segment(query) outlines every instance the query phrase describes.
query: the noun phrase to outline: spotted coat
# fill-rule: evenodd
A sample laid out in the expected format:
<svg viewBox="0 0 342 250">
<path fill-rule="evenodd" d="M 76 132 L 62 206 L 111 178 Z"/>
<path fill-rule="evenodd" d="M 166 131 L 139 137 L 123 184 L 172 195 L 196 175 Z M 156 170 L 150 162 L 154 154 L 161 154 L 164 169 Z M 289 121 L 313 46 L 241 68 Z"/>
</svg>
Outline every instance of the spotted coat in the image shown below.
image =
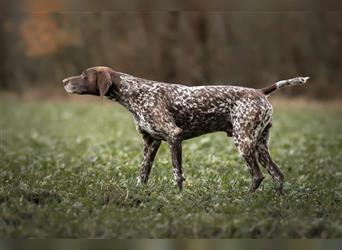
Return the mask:
<svg viewBox="0 0 342 250">
<path fill-rule="evenodd" d="M 68 78 L 64 80 L 66 90 L 71 93 L 77 93 L 78 85 L 84 88 L 79 93 L 102 95 L 118 102 L 127 108 L 133 115 L 137 130 L 142 134 L 144 142 L 144 156 L 139 177 L 139 183 L 146 183 L 155 157 L 162 140 L 169 144 L 172 160 L 174 179 L 181 191 L 184 179 L 182 171 L 182 141 L 205 134 L 218 131 L 225 132 L 229 137 L 233 137 L 233 141 L 246 163 L 252 178 L 250 189 L 251 193 L 257 189 L 264 178 L 259 168 L 259 164 L 266 168 L 268 172 L 278 184 L 277 190 L 281 192 L 283 183 L 283 175 L 278 167 L 271 158 L 268 148 L 268 141 L 272 118 L 272 107 L 267 98 L 268 95 L 284 87 L 303 84 L 309 79 L 305 77 L 299 77 L 278 82 L 262 89 L 255 89 L 228 85 L 216 86 L 195 86 L 191 87 L 178 84 L 171 84 L 148 80 L 117 72 L 105 67 L 97 67 L 86 70 L 82 75 L 95 71 L 96 76 L 86 76 L 92 80 L 80 80 L 80 76 Z"/>
<path fill-rule="evenodd" d="M 144 135 L 145 144 L 144 159 L 139 180 L 143 183 L 147 181 L 155 154 L 160 144 L 160 139 L 169 142 L 173 157 L 174 171 L 174 179 L 181 189 L 183 180 L 181 164 L 181 154 L 173 151 L 180 151 L 180 144 L 182 140 L 213 132 L 220 131 L 226 132 L 228 136 L 232 136 L 235 144 L 243 158 L 245 159 L 252 177 L 251 192 L 255 191 L 263 179 L 258 163 L 264 166 L 275 180 L 279 183 L 278 190 L 282 189 L 283 175 L 268 153 L 268 131 L 271 126 L 272 114 L 272 107 L 263 90 L 233 86 L 197 86 L 191 87 L 183 85 L 165 83 L 142 79 L 121 73 L 119 89 L 110 93 L 108 98 L 117 100 L 133 114 L 137 130 Z"/>
</svg>

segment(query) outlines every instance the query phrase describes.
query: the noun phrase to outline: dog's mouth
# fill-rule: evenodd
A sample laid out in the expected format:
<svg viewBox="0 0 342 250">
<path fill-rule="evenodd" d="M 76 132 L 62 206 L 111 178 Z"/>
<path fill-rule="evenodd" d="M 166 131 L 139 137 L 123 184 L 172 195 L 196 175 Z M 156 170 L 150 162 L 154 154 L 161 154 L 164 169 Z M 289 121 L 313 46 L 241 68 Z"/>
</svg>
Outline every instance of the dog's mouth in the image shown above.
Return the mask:
<svg viewBox="0 0 342 250">
<path fill-rule="evenodd" d="M 75 93 L 74 88 L 69 84 L 68 84 L 64 86 L 64 88 L 66 91 L 67 92 L 72 94 Z"/>
</svg>

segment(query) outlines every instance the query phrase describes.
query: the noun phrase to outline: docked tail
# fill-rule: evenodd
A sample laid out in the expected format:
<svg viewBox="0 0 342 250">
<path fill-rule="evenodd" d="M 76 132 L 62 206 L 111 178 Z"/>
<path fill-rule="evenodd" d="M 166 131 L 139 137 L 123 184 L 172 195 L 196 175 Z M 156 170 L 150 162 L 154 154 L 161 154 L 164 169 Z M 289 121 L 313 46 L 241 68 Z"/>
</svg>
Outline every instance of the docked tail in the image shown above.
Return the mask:
<svg viewBox="0 0 342 250">
<path fill-rule="evenodd" d="M 290 86 L 301 85 L 305 84 L 309 77 L 297 77 L 291 79 L 279 81 L 269 86 L 262 88 L 261 90 L 265 95 L 269 95 L 278 90 L 285 87 Z"/>
</svg>

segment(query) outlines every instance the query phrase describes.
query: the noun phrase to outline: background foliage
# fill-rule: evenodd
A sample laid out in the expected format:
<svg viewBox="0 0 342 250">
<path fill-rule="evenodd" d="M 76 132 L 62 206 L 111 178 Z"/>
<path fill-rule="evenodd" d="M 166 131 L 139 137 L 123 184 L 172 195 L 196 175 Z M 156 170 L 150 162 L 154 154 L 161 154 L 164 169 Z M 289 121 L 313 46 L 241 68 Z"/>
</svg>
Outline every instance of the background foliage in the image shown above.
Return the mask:
<svg viewBox="0 0 342 250">
<path fill-rule="evenodd" d="M 309 96 L 315 98 L 326 98 L 339 97 L 341 93 L 342 58 L 339 53 L 342 46 L 342 17 L 340 12 L 136 12 L 112 12 L 59 12 L 47 11 L 0 14 L 0 47 L 0 88 L 24 92 L 33 86 L 48 89 L 58 89 L 62 79 L 68 76 L 81 73 L 85 68 L 97 65 L 107 65 L 117 70 L 146 78 L 169 82 L 192 84 L 229 84 L 261 87 L 281 79 L 307 75 L 312 77 L 310 85 L 307 89 L 287 89 L 282 94 L 289 95 Z"/>
</svg>

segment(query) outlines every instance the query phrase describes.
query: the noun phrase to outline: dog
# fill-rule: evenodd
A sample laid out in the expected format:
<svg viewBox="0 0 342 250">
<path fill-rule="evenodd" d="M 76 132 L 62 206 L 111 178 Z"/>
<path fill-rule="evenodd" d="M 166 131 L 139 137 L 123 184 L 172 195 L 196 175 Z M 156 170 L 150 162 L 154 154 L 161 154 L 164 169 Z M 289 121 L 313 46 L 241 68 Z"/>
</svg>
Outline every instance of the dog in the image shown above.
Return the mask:
<svg viewBox="0 0 342 250">
<path fill-rule="evenodd" d="M 182 190 L 184 178 L 182 168 L 182 141 L 212 132 L 222 131 L 233 138 L 234 143 L 247 165 L 252 179 L 249 191 L 254 193 L 260 185 L 264 178 L 259 168 L 259 164 L 266 168 L 268 172 L 277 184 L 277 191 L 282 194 L 284 176 L 275 162 L 271 158 L 268 147 L 269 131 L 272 125 L 272 107 L 266 96 L 287 86 L 303 85 L 310 77 L 299 77 L 280 81 L 261 89 L 257 89 L 235 86 L 222 85 L 216 86 L 188 86 L 177 84 L 172 84 L 143 79 L 115 71 L 108 67 L 101 67 L 87 68 L 81 75 L 67 78 L 63 80 L 65 90 L 72 94 L 86 94 L 104 97 L 118 102 L 129 110 L 133 115 L 136 127 L 143 138 L 143 159 L 138 179 L 139 183 L 147 183 L 154 159 L 162 141 L 166 141 L 169 145 L 171 153 L 174 180 L 180 191 Z"/>
</svg>

